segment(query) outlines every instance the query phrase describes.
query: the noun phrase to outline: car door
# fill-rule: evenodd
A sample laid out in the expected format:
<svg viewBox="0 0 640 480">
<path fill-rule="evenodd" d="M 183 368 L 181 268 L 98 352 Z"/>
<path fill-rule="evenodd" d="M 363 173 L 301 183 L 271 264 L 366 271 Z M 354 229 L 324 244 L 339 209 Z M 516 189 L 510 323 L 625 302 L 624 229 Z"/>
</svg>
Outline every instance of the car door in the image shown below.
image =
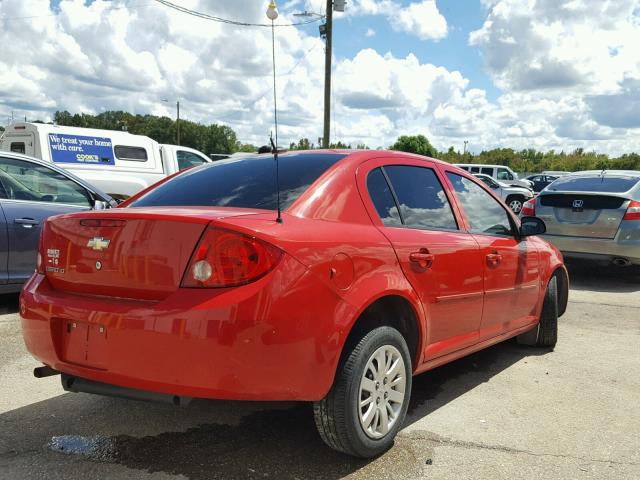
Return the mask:
<svg viewBox="0 0 640 480">
<path fill-rule="evenodd" d="M 0 157 L 0 195 L 0 203 L 5 216 L 8 243 L 7 248 L 7 271 L 8 283 L 23 283 L 31 276 L 35 267 L 39 236 L 42 223 L 49 216 L 91 208 L 92 204 L 91 196 L 83 186 L 54 170 L 39 164 L 20 159 Z"/>
<path fill-rule="evenodd" d="M 480 341 L 494 337 L 534 322 L 540 289 L 539 270 L 539 255 L 533 239 L 525 237 L 521 239 L 516 236 L 516 220 L 506 208 L 478 183 L 471 179 L 449 170 L 446 175 L 456 195 L 464 214 L 468 229 L 478 243 L 483 258 L 484 284 L 484 305 L 479 336 Z"/>
<path fill-rule="evenodd" d="M 433 163 L 408 159 L 405 165 L 377 159 L 368 163 L 364 175 L 370 202 L 367 207 L 374 222 L 393 246 L 403 272 L 419 296 L 427 317 L 427 340 L 424 346 L 425 359 L 431 359 L 471 345 L 477 342 L 482 310 L 482 263 L 479 248 L 473 237 L 460 229 L 451 204 Z"/>
</svg>

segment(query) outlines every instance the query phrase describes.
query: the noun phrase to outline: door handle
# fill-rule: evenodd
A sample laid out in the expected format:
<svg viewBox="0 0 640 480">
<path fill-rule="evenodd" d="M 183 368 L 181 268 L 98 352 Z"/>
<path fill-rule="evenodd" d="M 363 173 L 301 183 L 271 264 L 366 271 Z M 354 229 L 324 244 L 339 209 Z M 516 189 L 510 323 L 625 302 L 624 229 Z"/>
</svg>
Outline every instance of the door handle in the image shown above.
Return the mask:
<svg viewBox="0 0 640 480">
<path fill-rule="evenodd" d="M 418 251 L 410 253 L 409 258 L 410 261 L 421 269 L 425 270 L 431 267 L 435 259 L 435 256 L 429 252 L 427 248 L 423 248 Z"/>
<path fill-rule="evenodd" d="M 501 263 L 502 259 L 502 255 L 496 252 L 493 252 L 486 255 L 486 259 L 489 266 L 494 267 L 498 266 Z"/>
<path fill-rule="evenodd" d="M 25 228 L 33 228 L 33 227 L 38 225 L 39 223 L 40 222 L 32 218 L 16 218 L 15 220 L 14 218 L 14 223 L 21 225 Z"/>
</svg>

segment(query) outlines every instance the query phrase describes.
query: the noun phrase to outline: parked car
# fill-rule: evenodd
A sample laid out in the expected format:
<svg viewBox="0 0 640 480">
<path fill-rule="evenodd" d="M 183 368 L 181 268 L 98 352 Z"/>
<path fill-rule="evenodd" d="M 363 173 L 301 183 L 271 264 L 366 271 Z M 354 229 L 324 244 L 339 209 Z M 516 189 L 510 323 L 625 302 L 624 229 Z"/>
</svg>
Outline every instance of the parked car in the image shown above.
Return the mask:
<svg viewBox="0 0 640 480">
<path fill-rule="evenodd" d="M 0 141 L 0 150 L 26 154 L 56 164 L 106 192 L 115 199 L 123 200 L 177 171 L 212 161 L 206 155 L 196 150 L 181 146 L 160 144 L 146 136 L 134 135 L 124 131 L 103 130 L 35 123 L 16 123 L 8 126 Z"/>
<path fill-rule="evenodd" d="M 557 337 L 557 319 L 566 309 L 568 280 L 559 251 L 536 235 L 545 231 L 539 218 L 519 219 L 477 179 L 452 165 L 403 152 L 353 151 L 290 152 L 279 156 L 279 193 L 275 190 L 273 157 L 269 155 L 223 160 L 182 172 L 107 212 L 60 215 L 46 222 L 41 245 L 42 262 L 21 294 L 20 310 L 27 349 L 46 366 L 36 369 L 37 376 L 61 373 L 64 389 L 184 404 L 192 397 L 227 399 L 312 401 L 318 433 L 330 447 L 351 455 L 370 458 L 390 447 L 405 418 L 414 375 L 512 337 L 531 345 L 553 347 Z M 65 266 L 64 271 L 49 266 L 52 258 Z"/>
<path fill-rule="evenodd" d="M 0 152 L 0 230 L 0 293 L 18 292 L 33 273 L 35 269 L 41 225 L 47 217 L 63 213 L 84 211 L 93 208 L 102 210 L 116 205 L 115 201 L 99 190 L 80 179 L 56 166 L 23 155 Z"/>
<path fill-rule="evenodd" d="M 542 172 L 543 175 L 549 175 L 558 177 L 570 174 L 572 172 L 564 171 L 559 171 L 547 170 Z"/>
<path fill-rule="evenodd" d="M 523 179 L 519 179 L 518 174 L 506 166 L 498 165 L 476 164 L 454 164 L 458 167 L 473 174 L 478 173 L 487 175 L 497 180 L 509 185 L 525 187 L 526 188 L 530 188 L 534 185 L 529 180 Z"/>
<path fill-rule="evenodd" d="M 539 174 L 534 174 L 524 178 L 527 180 L 531 181 L 533 185 L 532 190 L 537 193 L 541 191 L 558 178 L 560 177 L 555 175 Z"/>
<path fill-rule="evenodd" d="M 534 196 L 532 191 L 527 188 L 515 186 L 511 186 L 495 180 L 490 176 L 482 174 L 473 174 L 482 181 L 500 198 L 510 207 L 513 212 L 517 214 L 521 211 L 523 204 Z"/>
<path fill-rule="evenodd" d="M 534 200 L 527 202 L 521 211 L 521 215 L 534 215 L 543 220 L 547 226 L 547 232 L 544 237 L 559 248 L 565 256 L 571 258 L 605 260 L 621 266 L 640 263 L 640 172 L 608 170 L 579 172 L 561 177 L 548 187 Z"/>
</svg>

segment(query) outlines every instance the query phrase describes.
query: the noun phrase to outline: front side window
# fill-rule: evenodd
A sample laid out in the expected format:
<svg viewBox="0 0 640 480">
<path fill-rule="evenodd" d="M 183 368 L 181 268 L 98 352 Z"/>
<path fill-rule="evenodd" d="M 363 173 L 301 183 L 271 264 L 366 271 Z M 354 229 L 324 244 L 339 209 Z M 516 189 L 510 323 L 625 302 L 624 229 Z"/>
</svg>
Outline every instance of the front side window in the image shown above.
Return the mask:
<svg viewBox="0 0 640 480">
<path fill-rule="evenodd" d="M 191 152 L 180 150 L 179 149 L 176 153 L 178 164 L 179 171 L 184 169 L 200 165 L 204 163 L 208 163 L 207 160 L 200 156 Z"/>
<path fill-rule="evenodd" d="M 401 219 L 405 226 L 417 228 L 458 229 L 457 224 L 447 197 L 434 171 L 430 168 L 400 165 L 392 165 L 383 167 L 397 197 Z"/>
<path fill-rule="evenodd" d="M 497 174 L 497 179 L 500 180 L 513 180 L 514 178 L 512 174 L 506 169 L 502 168 L 499 168 Z"/>
<path fill-rule="evenodd" d="M 7 158 L 0 158 L 0 181 L 5 199 L 67 204 L 91 207 L 91 201 L 85 188 L 59 173 L 44 166 L 20 160 Z"/>
<path fill-rule="evenodd" d="M 371 199 L 382 222 L 386 226 L 402 226 L 402 222 L 392 193 L 381 169 L 377 168 L 369 173 L 367 177 L 367 188 Z"/>
<path fill-rule="evenodd" d="M 116 158 L 120 160 L 137 161 L 143 162 L 147 161 L 148 157 L 146 149 L 142 147 L 138 147 L 117 145 L 114 149 L 115 154 Z"/>
<path fill-rule="evenodd" d="M 453 186 L 463 207 L 470 225 L 470 232 L 477 233 L 495 235 L 512 235 L 512 229 L 510 220 L 506 211 L 496 199 L 482 188 L 469 179 L 447 171 L 447 175 Z"/>
</svg>

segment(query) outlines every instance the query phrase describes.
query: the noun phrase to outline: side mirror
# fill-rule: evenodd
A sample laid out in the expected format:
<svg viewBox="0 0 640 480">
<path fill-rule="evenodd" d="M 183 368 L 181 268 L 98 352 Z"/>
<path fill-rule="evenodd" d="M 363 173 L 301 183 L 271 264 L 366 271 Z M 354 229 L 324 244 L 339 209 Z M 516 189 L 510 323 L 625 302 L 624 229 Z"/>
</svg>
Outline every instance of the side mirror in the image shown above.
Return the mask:
<svg viewBox="0 0 640 480">
<path fill-rule="evenodd" d="M 544 222 L 540 219 L 536 217 L 528 216 L 521 217 L 520 236 L 521 238 L 524 237 L 544 234 L 546 231 L 546 226 Z"/>
<path fill-rule="evenodd" d="M 94 200 L 93 210 L 103 210 L 109 208 L 109 204 L 105 201 L 101 200 Z"/>
</svg>

